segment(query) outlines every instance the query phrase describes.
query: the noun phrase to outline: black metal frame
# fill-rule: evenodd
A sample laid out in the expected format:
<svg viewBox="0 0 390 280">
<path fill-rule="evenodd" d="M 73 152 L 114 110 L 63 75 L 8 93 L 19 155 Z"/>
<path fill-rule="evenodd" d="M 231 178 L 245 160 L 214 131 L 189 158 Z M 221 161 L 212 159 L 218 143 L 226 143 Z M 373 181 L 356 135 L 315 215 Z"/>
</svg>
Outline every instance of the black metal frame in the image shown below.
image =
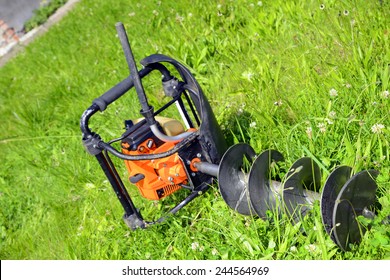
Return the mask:
<svg viewBox="0 0 390 280">
<path fill-rule="evenodd" d="M 209 189 L 214 177 L 199 172 L 191 173 L 189 160 L 201 153 L 202 160 L 215 164 L 218 164 L 227 148 L 225 140 L 210 106 L 199 85 L 189 70 L 177 61 L 164 55 L 151 55 L 140 62 L 145 67 L 138 71 L 133 60 L 132 54 L 123 25 L 119 23 L 117 29 L 130 70 L 130 76 L 125 79 L 98 98 L 94 100 L 92 104 L 82 115 L 80 122 L 80 128 L 83 134 L 82 141 L 87 151 L 96 158 L 112 187 L 125 212 L 123 218 L 126 224 L 132 229 L 145 228 L 149 225 L 162 222 L 170 215 L 174 214 L 194 199 Z M 134 87 L 136 89 L 142 108 L 140 112 L 145 118 L 138 125 L 151 124 L 155 122 L 154 117 L 177 101 L 181 108 L 188 123 L 193 126 L 193 121 L 186 110 L 182 97 L 186 98 L 187 103 L 198 127 L 197 131 L 184 138 L 170 150 L 162 153 L 136 156 L 124 154 L 116 150 L 111 144 L 122 139 L 124 136 L 108 142 L 104 142 L 99 135 L 91 130 L 88 123 L 91 117 L 99 111 L 104 111 L 106 107 Z M 126 160 L 149 160 L 166 157 L 178 153 L 183 162 L 187 172 L 188 178 L 192 185 L 190 194 L 174 207 L 165 215 L 155 221 L 146 221 L 135 206 L 126 188 L 109 156 L 108 152 L 119 158 Z M 170 101 L 155 112 L 148 102 L 142 86 L 141 80 L 156 69 L 163 75 L 162 82 L 165 94 L 172 97 Z M 183 81 L 176 79 L 162 63 L 168 63 L 174 66 Z"/>
</svg>

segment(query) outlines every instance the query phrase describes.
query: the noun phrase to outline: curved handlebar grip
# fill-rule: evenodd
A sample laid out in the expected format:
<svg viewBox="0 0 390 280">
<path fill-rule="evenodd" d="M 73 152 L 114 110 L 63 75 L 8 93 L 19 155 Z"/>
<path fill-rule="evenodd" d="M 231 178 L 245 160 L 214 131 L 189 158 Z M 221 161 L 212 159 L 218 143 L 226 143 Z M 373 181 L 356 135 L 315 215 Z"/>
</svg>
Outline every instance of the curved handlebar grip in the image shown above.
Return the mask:
<svg viewBox="0 0 390 280">
<path fill-rule="evenodd" d="M 134 86 L 133 77 L 129 76 L 103 94 L 99 97 L 93 100 L 93 104 L 96 104 L 99 108 L 100 111 L 104 111 L 107 107 L 109 105 L 120 97 L 124 94 Z M 145 76 L 150 73 L 153 69 L 148 67 L 147 67 L 145 68 L 144 68 L 139 71 L 139 75 L 141 78 Z"/>
</svg>

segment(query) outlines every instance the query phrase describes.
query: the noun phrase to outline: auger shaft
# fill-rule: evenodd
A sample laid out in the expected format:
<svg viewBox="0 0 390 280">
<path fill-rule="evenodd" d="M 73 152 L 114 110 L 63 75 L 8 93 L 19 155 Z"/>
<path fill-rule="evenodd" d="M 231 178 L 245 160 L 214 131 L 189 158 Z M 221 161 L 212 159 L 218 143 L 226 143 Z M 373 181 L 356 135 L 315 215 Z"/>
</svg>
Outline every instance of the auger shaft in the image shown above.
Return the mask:
<svg viewBox="0 0 390 280">
<path fill-rule="evenodd" d="M 213 164 L 206 162 L 202 162 L 201 161 L 193 163 L 193 166 L 200 172 L 216 177 L 218 177 L 219 170 L 219 166 L 217 164 Z M 307 202 L 310 205 L 314 204 L 315 201 L 319 201 L 321 198 L 321 194 L 317 192 L 308 190 L 303 190 L 303 194 L 299 194 L 299 196 L 304 198 Z M 277 197 L 281 198 L 283 194 L 283 185 L 280 181 L 271 180 L 270 183 L 271 188 L 274 194 L 275 198 Z M 244 173 L 245 172 L 239 171 L 238 177 L 240 178 L 244 178 L 246 177 Z"/>
<path fill-rule="evenodd" d="M 205 174 L 212 175 L 210 176 L 218 177 L 219 167 L 219 165 L 206 162 L 194 162 L 193 165 L 197 170 Z"/>
</svg>

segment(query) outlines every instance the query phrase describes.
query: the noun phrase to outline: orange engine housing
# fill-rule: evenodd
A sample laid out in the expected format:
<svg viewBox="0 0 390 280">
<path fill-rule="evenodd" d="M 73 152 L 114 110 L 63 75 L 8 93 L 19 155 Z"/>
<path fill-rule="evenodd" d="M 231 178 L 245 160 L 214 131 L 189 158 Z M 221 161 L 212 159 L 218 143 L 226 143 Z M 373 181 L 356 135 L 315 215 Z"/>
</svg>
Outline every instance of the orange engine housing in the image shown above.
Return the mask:
<svg viewBox="0 0 390 280">
<path fill-rule="evenodd" d="M 124 161 L 129 174 L 130 182 L 137 186 L 143 197 L 152 200 L 159 200 L 173 193 L 181 188 L 180 184 L 188 184 L 188 179 L 187 174 L 182 160 L 177 153 L 164 158 L 151 160 L 140 160 L 134 161 L 126 160 Z M 130 145 L 125 142 L 121 143 L 123 154 L 134 155 L 153 154 L 165 152 L 173 148 L 176 143 L 172 142 L 162 142 L 160 141 L 158 146 L 156 140 L 152 137 L 147 139 L 138 145 L 136 150 L 130 149 Z"/>
</svg>

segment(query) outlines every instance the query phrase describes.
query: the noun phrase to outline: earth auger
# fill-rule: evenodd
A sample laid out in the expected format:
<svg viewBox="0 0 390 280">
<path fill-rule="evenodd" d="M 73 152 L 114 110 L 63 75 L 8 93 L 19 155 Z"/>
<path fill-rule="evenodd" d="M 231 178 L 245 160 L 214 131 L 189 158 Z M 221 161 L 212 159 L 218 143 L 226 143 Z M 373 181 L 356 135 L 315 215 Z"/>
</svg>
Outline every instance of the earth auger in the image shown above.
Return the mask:
<svg viewBox="0 0 390 280">
<path fill-rule="evenodd" d="M 377 185 L 375 181 L 378 174 L 377 170 L 364 170 L 356 174 L 352 174 L 352 167 L 340 166 L 330 173 L 320 194 L 321 174 L 319 166 L 309 157 L 301 158 L 294 163 L 280 183 L 270 177 L 272 166 L 283 159 L 283 155 L 275 150 L 267 150 L 258 155 L 250 145 L 241 143 L 228 147 L 209 102 L 195 78 L 183 64 L 167 56 L 159 54 L 150 55 L 141 61 L 143 68 L 138 71 L 123 23 L 117 23 L 116 27 L 130 72 L 129 76 L 93 101 L 91 106 L 83 113 L 80 122 L 83 144 L 89 154 L 95 156 L 124 209 L 124 222 L 133 230 L 163 222 L 170 214 L 174 214 L 194 199 L 208 190 L 217 178 L 220 194 L 229 207 L 243 215 L 255 215 L 263 219 L 267 219 L 267 211 L 289 215 L 293 222 L 299 221 L 311 208 L 315 201 L 320 201 L 323 224 L 331 239 L 339 245 L 342 250 L 349 250 L 349 244 L 358 243 L 361 239 L 364 229 L 358 222 L 358 215 L 373 218 L 375 214 L 371 210 L 376 198 Z M 140 113 L 143 118 L 125 121 L 126 130 L 119 138 L 106 142 L 96 133 L 89 128 L 89 120 L 97 111 L 102 111 L 134 87 L 141 105 Z M 190 193 L 173 208 L 156 220 L 152 221 L 145 220 L 134 204 L 109 154 L 124 160 L 129 176 L 130 183 L 135 185 L 145 199 L 160 200 L 181 189 L 187 189 Z M 153 70 L 162 74 L 163 93 L 172 99 L 156 111 L 149 104 L 142 82 Z M 183 120 L 179 121 L 161 116 L 169 106 L 176 106 Z M 173 76 L 167 66 L 174 68 L 181 78 Z M 117 150 L 112 144 L 120 141 L 121 151 Z M 249 172 L 244 172 L 244 165 L 252 164 Z"/>
</svg>

